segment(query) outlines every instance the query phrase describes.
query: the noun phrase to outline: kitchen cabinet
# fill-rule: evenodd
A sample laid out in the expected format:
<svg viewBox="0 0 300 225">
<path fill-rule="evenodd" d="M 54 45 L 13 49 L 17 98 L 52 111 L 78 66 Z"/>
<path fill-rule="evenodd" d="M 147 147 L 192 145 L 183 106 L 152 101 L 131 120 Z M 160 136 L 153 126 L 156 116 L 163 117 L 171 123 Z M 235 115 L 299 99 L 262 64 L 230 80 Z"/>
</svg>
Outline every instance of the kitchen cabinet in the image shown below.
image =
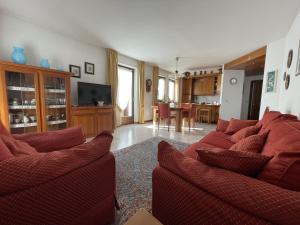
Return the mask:
<svg viewBox="0 0 300 225">
<path fill-rule="evenodd" d="M 211 76 L 209 77 L 198 78 L 194 79 L 192 91 L 193 95 L 200 96 L 211 96 L 215 95 L 215 77 Z"/>
</svg>

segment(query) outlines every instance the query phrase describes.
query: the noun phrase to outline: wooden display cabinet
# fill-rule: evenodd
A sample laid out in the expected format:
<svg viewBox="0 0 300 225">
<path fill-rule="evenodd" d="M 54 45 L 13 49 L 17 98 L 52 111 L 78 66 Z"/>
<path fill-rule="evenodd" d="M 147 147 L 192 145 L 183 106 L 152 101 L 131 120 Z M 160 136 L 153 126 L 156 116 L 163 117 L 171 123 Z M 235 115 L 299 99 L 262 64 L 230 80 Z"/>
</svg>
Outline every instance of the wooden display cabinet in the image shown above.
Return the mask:
<svg viewBox="0 0 300 225">
<path fill-rule="evenodd" d="M 33 66 L 16 64 L 8 62 L 0 62 L 0 118 L 5 127 L 13 134 L 27 133 L 32 132 L 41 132 L 51 130 L 56 130 L 68 127 L 70 123 L 70 73 L 47 69 Z"/>
</svg>

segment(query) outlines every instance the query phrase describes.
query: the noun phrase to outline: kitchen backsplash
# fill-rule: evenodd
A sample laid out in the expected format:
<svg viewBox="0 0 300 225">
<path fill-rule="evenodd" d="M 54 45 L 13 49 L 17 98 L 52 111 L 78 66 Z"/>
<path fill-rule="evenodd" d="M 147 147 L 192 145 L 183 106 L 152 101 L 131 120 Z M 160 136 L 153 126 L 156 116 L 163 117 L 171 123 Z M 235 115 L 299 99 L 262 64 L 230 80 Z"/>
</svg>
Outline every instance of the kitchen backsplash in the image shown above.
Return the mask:
<svg viewBox="0 0 300 225">
<path fill-rule="evenodd" d="M 220 103 L 220 95 L 216 95 L 214 96 L 194 96 L 193 102 L 196 103 L 203 103 L 201 102 L 209 103 L 213 103 L 215 102 Z"/>
</svg>

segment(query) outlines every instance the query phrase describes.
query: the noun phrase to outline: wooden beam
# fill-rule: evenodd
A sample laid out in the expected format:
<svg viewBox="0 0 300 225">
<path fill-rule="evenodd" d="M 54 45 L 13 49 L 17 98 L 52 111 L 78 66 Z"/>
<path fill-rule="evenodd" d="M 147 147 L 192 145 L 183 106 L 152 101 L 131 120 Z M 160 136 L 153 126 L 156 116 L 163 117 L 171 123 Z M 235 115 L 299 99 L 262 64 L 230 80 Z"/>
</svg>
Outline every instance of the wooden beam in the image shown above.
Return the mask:
<svg viewBox="0 0 300 225">
<path fill-rule="evenodd" d="M 266 51 L 267 47 L 265 46 L 263 47 L 245 55 L 230 62 L 225 64 L 224 67 L 224 69 L 246 69 L 246 67 L 248 64 L 250 62 L 258 58 L 265 57 L 266 55 Z"/>
</svg>

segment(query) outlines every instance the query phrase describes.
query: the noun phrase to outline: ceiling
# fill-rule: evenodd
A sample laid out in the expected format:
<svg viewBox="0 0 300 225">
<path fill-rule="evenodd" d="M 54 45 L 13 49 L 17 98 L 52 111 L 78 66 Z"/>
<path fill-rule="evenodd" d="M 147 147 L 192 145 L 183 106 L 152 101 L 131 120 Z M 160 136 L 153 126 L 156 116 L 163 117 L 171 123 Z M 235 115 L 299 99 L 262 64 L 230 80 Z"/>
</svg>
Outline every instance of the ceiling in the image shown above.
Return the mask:
<svg viewBox="0 0 300 225">
<path fill-rule="evenodd" d="M 175 56 L 183 57 L 179 63 L 180 70 L 196 69 L 221 65 L 269 43 L 285 36 L 289 29 L 300 8 L 300 0 L 183 0 L 46 0 L 0 0 L 0 12 L 16 16 L 27 21 L 44 27 L 71 37 L 97 46 L 114 48 L 121 53 L 140 60 L 150 62 L 168 70 L 175 70 Z"/>
</svg>

